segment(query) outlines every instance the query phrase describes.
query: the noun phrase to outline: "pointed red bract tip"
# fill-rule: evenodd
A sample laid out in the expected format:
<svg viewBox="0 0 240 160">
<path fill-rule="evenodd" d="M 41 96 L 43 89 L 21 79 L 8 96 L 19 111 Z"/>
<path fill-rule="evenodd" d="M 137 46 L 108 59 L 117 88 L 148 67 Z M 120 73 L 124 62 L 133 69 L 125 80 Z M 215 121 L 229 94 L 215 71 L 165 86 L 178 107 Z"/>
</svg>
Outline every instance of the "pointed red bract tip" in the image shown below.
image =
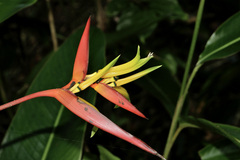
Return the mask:
<svg viewBox="0 0 240 160">
<path fill-rule="evenodd" d="M 153 149 L 145 143 L 122 129 L 110 120 L 95 109 L 88 103 L 84 100 L 78 97 L 67 89 L 49 89 L 51 90 L 47 90 L 38 92 L 28 95 L 24 97 L 8 103 L 4 105 L 0 106 L 0 110 L 7 108 L 25 101 L 38 97 L 53 97 L 55 98 L 72 112 L 81 118 L 95 126 L 101 129 L 122 139 L 148 152 L 161 158 L 162 156 L 159 154 Z"/>
<path fill-rule="evenodd" d="M 161 155 L 158 153 L 155 155 L 163 160 L 168 160 L 166 159 Z"/>
<path fill-rule="evenodd" d="M 71 93 L 71 92 L 65 89 L 59 89 L 55 98 L 59 101 L 72 112 L 89 123 L 105 131 L 122 139 L 156 156 L 159 156 L 158 152 L 150 147 L 146 143 L 139 139 L 122 129 L 106 117 L 91 106 L 84 100 Z"/>
<path fill-rule="evenodd" d="M 13 106 L 29 100 L 34 98 L 41 97 L 55 97 L 56 95 L 56 91 L 59 89 L 49 89 L 51 90 L 47 90 L 41 91 L 27 95 L 23 97 L 10 102 L 2 105 L 0 106 L 0 110 L 3 110 L 9 108 Z"/>
<path fill-rule="evenodd" d="M 147 119 L 141 112 L 128 101 L 125 97 L 115 90 L 107 85 L 102 83 L 96 83 L 90 86 L 95 89 L 97 92 L 110 101 L 115 104 L 122 108 L 123 108 L 137 115 L 146 119 Z"/>
<path fill-rule="evenodd" d="M 73 73 L 72 80 L 76 82 L 82 81 L 85 77 L 87 73 L 88 66 L 89 52 L 89 38 L 90 24 L 91 18 L 89 17 L 84 30 L 78 47 L 77 54 L 75 60 L 73 71 Z"/>
</svg>

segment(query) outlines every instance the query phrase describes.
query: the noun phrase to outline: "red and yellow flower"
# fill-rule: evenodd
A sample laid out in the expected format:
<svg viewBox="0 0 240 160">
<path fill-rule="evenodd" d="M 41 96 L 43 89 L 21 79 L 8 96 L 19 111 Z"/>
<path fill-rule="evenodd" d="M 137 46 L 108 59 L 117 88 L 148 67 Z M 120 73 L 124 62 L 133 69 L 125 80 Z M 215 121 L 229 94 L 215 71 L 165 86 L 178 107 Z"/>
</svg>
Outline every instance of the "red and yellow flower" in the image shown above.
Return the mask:
<svg viewBox="0 0 240 160">
<path fill-rule="evenodd" d="M 89 87 L 91 87 L 104 97 L 116 105 L 125 109 L 141 117 L 146 118 L 141 112 L 128 101 L 128 92 L 121 86 L 139 78 L 153 71 L 162 66 L 155 66 L 125 78 L 119 79 L 117 77 L 134 71 L 142 66 L 150 60 L 154 56 L 150 53 L 146 58 L 140 58 L 140 48 L 138 47 L 137 53 L 135 57 L 130 61 L 122 65 L 114 66 L 117 61 L 119 56 L 103 68 L 94 73 L 87 75 L 89 50 L 89 38 L 90 22 L 90 18 L 89 18 L 82 36 L 77 52 L 76 58 L 74 64 L 72 79 L 67 85 L 61 88 L 41 91 L 31 94 L 0 106 L 0 110 L 8 108 L 12 106 L 37 97 L 51 97 L 55 98 L 72 112 L 92 125 L 105 131 L 129 142 L 146 151 L 163 159 L 165 159 L 160 154 L 145 143 L 122 129 L 98 111 L 94 106 L 75 94 L 84 90 Z"/>
</svg>

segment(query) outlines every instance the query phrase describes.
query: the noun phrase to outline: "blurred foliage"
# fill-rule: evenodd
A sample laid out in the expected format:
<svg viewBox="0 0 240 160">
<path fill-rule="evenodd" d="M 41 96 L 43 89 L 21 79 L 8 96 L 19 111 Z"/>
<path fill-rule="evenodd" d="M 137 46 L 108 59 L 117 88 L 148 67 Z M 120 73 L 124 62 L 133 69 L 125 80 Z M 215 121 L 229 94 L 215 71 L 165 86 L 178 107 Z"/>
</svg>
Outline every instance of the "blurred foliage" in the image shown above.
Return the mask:
<svg viewBox="0 0 240 160">
<path fill-rule="evenodd" d="M 222 141 L 218 141 L 212 144 L 210 144 L 205 147 L 199 151 L 199 155 L 200 155 L 202 160 L 238 160 L 240 156 L 239 149 L 238 147 L 237 147 L 233 144 L 228 141 L 224 140 L 220 140 Z"/>
<path fill-rule="evenodd" d="M 156 28 L 158 22 L 164 19 L 174 20 L 177 19 L 187 20 L 187 13 L 183 12 L 177 1 L 167 0 L 142 0 L 138 1 L 120 0 L 115 0 L 110 2 L 107 6 L 107 15 L 114 18 L 117 22 L 116 30 L 118 35 L 114 34 L 114 38 L 118 39 L 125 35 L 126 36 L 133 34 L 137 34 L 142 42 L 145 42 L 145 39 L 151 35 Z M 114 42 L 112 39 L 108 42 Z"/>
<path fill-rule="evenodd" d="M 1 5 L 0 16 L 0 22 L 2 22 L 6 19 L 13 15 L 22 9 L 31 5 L 37 1 L 35 0 L 17 0 L 11 1 L 5 0 L 1 0 L 0 7 Z"/>
<path fill-rule="evenodd" d="M 155 58 L 148 64 L 163 64 L 162 68 L 137 81 L 126 86 L 133 104 L 148 117 L 149 121 L 141 119 L 121 109 L 113 109 L 114 105 L 108 102 L 101 97 L 97 97 L 96 105 L 101 112 L 123 128 L 146 142 L 161 153 L 163 151 L 176 101 L 178 97 L 180 84 L 184 70 L 193 31 L 199 1 L 181 0 L 123 0 L 101 1 L 51 0 L 58 40 L 60 45 L 77 29 L 84 25 L 89 15 L 92 15 L 93 25 L 104 31 L 107 42 L 106 53 L 107 63 L 121 53 L 119 64 L 128 60 L 135 56 L 137 45 L 141 45 L 141 57 L 147 56 L 149 51 L 154 52 Z M 38 1 L 33 5 L 24 9 L 14 15 L 0 23 L 0 104 L 13 100 L 24 95 L 38 71 L 47 60 L 52 50 L 52 45 L 49 27 L 47 6 L 45 1 Z M 191 87 L 185 106 L 188 107 L 190 115 L 207 119 L 203 121 L 198 119 L 191 120 L 191 124 L 197 124 L 201 123 L 202 127 L 222 123 L 236 126 L 240 126 L 240 93 L 239 89 L 240 73 L 239 53 L 228 58 L 206 62 L 196 76 Z M 226 151 L 229 145 L 232 149 L 229 157 L 236 155 L 239 149 L 232 143 L 224 141 L 220 143 L 217 141 L 225 138 L 209 130 L 188 129 L 182 130 L 173 148 L 169 159 L 207 159 L 204 155 L 213 154 L 208 151 L 215 150 L 213 152 Z M 158 159 L 125 142 L 99 130 L 94 137 L 89 139 L 91 126 L 86 130 L 84 153 L 84 159 L 95 159 L 102 154 L 99 150 L 98 145 L 102 146 L 118 157 L 125 160 L 135 159 L 139 160 Z M 240 9 L 240 1 L 213 0 L 206 2 L 195 54 L 193 61 L 197 62 L 199 54 L 203 52 L 207 41 L 215 30 L 226 20 Z M 16 111 L 16 107 L 0 112 L 0 137 L 3 138 Z M 203 150 L 204 144 L 209 144 Z"/>
</svg>

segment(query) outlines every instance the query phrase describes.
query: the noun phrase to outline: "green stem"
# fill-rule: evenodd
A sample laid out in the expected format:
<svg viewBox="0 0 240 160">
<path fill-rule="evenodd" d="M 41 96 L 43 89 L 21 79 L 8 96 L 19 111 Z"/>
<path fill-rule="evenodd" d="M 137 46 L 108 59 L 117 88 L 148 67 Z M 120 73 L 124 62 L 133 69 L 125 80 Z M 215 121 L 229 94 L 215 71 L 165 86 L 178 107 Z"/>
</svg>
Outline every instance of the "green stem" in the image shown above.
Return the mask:
<svg viewBox="0 0 240 160">
<path fill-rule="evenodd" d="M 202 17 L 202 15 L 204 7 L 205 0 L 201 0 L 199 5 L 196 21 L 193 35 L 191 44 L 188 56 L 188 60 L 187 61 L 185 70 L 183 79 L 181 88 L 180 95 L 182 95 L 185 89 L 185 88 L 189 74 L 189 72 L 191 65 L 192 59 L 194 52 L 196 44 L 197 38 L 199 31 L 201 21 Z"/>
<path fill-rule="evenodd" d="M 202 16 L 205 0 L 201 0 L 199 5 L 196 22 L 193 35 L 191 44 L 188 56 L 188 58 L 181 87 L 181 89 L 178 100 L 176 106 L 172 121 L 168 137 L 164 152 L 164 157 L 167 159 L 174 142 L 177 137 L 176 136 L 174 137 L 178 123 L 179 116 L 180 116 L 185 99 L 192 81 L 196 73 L 201 66 L 201 64 L 196 66 L 192 72 L 191 76 L 189 77 L 189 72 L 192 60 L 193 54 L 195 49 L 197 38 L 199 32 L 200 24 Z"/>
<path fill-rule="evenodd" d="M 56 119 L 54 123 L 52 132 L 51 132 L 49 137 L 48 140 L 48 141 L 44 150 L 41 160 L 46 160 L 51 146 L 52 145 L 55 134 L 55 130 L 58 125 L 59 125 L 61 116 L 62 116 L 63 112 L 65 107 L 62 105 L 61 106 L 57 115 Z"/>
<path fill-rule="evenodd" d="M 180 126 L 176 131 L 178 120 L 178 119 L 180 115 L 183 105 L 184 102 L 190 86 L 192 82 L 192 81 L 195 76 L 197 72 L 200 68 L 202 65 L 203 64 L 199 64 L 197 65 L 196 65 L 191 74 L 188 80 L 188 83 L 186 84 L 186 88 L 181 96 L 178 100 L 174 114 L 170 130 L 169 135 L 167 141 L 167 143 L 165 147 L 164 153 L 164 157 L 167 158 L 174 143 L 176 139 L 180 132 L 183 128 L 182 127 L 179 131 Z"/>
<path fill-rule="evenodd" d="M 175 133 L 177 125 L 178 119 L 179 116 L 183 105 L 184 98 L 182 97 L 180 97 L 177 102 L 176 108 L 174 113 L 173 118 L 170 129 L 167 141 L 164 152 L 164 155 L 163 156 L 167 159 L 169 154 L 174 142 L 173 139 L 173 137 Z"/>
<path fill-rule="evenodd" d="M 183 127 L 179 126 L 176 130 L 176 131 L 173 137 L 172 138 L 172 142 L 173 144 L 180 133 L 185 127 Z"/>
<path fill-rule="evenodd" d="M 198 128 L 200 127 L 191 124 L 185 123 L 181 123 L 177 129 L 176 130 L 172 138 L 171 143 L 171 144 L 175 144 L 174 143 L 180 133 L 184 128 L 189 128 L 187 127 L 194 128 Z M 192 77 L 194 77 L 193 75 Z M 167 154 L 166 156 L 168 156 Z"/>
</svg>

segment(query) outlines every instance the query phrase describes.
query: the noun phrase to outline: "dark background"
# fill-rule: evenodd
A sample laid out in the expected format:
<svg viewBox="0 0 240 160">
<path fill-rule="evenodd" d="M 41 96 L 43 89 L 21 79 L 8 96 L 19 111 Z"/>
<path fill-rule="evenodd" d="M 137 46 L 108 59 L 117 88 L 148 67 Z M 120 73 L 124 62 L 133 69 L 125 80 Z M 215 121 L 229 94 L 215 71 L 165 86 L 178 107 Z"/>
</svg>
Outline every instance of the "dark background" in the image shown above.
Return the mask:
<svg viewBox="0 0 240 160">
<path fill-rule="evenodd" d="M 51 4 L 54 17 L 59 46 L 63 43 L 66 38 L 78 28 L 84 25 L 90 14 L 92 17 L 92 26 L 97 26 L 105 33 L 107 42 L 106 53 L 107 63 L 121 52 L 124 61 L 133 58 L 136 52 L 137 45 L 141 46 L 142 57 L 146 55 L 148 51 L 153 51 L 157 60 L 168 62 L 165 67 L 175 80 L 180 84 L 184 70 L 185 64 L 189 50 L 199 2 L 195 0 L 178 0 L 185 17 L 176 13 L 171 13 L 169 6 L 165 6 L 164 14 L 158 13 L 155 16 L 160 18 L 144 27 L 136 26 L 128 26 L 125 36 L 118 29 L 118 25 L 119 19 L 123 18 L 129 10 L 135 15 L 142 11 L 153 11 L 148 0 L 101 1 L 67 0 L 51 0 Z M 38 1 L 37 3 L 19 12 L 10 18 L 0 24 L 0 77 L 2 96 L 0 99 L 0 104 L 13 100 L 24 95 L 34 77 L 36 70 L 35 65 L 44 61 L 44 59 L 53 49 L 49 27 L 48 14 L 48 9 L 45 1 Z M 239 69 L 239 55 L 237 54 L 226 59 L 208 62 L 199 72 L 193 82 L 187 102 L 191 115 L 202 117 L 215 122 L 236 125 L 240 124 L 240 114 L 239 110 L 240 98 L 239 84 L 240 78 Z M 100 110 L 112 120 L 149 144 L 160 152 L 163 151 L 171 122 L 171 118 L 159 99 L 154 96 L 148 91 L 139 86 L 137 82 L 125 86 L 128 90 L 131 98 L 131 102 L 150 119 L 148 121 L 141 119 L 130 113 L 120 110 L 112 110 L 114 105 L 108 102 L 103 98 L 99 96 L 96 102 L 96 106 L 104 106 Z M 232 1 L 222 0 L 212 0 L 206 2 L 193 62 L 197 61 L 198 56 L 203 50 L 208 39 L 221 23 L 238 11 L 240 6 L 240 1 L 236 0 Z M 221 138 L 221 137 L 212 133 L 201 130 L 191 129 L 186 129 L 181 133 L 176 142 L 171 153 L 171 159 L 200 159 L 197 152 L 203 147 L 205 143 L 212 142 Z M 143 154 L 142 159 L 149 159 L 156 158 L 146 153 L 142 153 L 142 151 L 104 132 L 100 131 L 93 139 L 86 138 L 86 147 L 92 153 L 97 154 L 97 150 L 95 144 L 101 144 L 113 153 L 125 160 L 132 159 L 139 154 Z M 2 139 L 15 113 L 16 108 L 12 108 L 5 111 L 0 111 L 0 139 Z M 140 24 L 147 24 L 143 17 L 138 19 Z M 143 15 L 152 20 L 152 14 Z M 122 148 L 116 147 L 118 143 L 121 143 Z M 151 78 L 155 78 L 153 74 Z"/>
</svg>

